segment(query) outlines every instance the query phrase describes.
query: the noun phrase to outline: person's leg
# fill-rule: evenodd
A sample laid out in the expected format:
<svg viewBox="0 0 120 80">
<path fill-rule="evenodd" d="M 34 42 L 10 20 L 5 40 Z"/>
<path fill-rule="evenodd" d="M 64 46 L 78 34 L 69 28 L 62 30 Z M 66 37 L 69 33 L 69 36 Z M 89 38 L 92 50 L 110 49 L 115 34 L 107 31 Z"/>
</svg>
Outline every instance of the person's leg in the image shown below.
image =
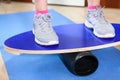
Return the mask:
<svg viewBox="0 0 120 80">
<path fill-rule="evenodd" d="M 33 33 L 35 36 L 35 42 L 41 45 L 47 46 L 52 45 L 58 44 L 59 43 L 57 34 L 56 34 L 51 25 L 51 17 L 48 11 L 47 2 L 47 0 L 35 0 L 35 10 L 36 8 L 35 13 L 33 24 Z"/>
<path fill-rule="evenodd" d="M 100 4 L 100 0 L 88 0 L 88 6 L 99 6 Z"/>
<path fill-rule="evenodd" d="M 100 0 L 88 0 L 88 9 L 87 18 L 85 24 L 87 27 L 92 28 L 93 28 L 93 32 L 97 37 L 104 38 L 113 38 L 115 36 L 115 32 L 114 28 L 105 18 L 102 10 L 100 4 Z"/>
<path fill-rule="evenodd" d="M 47 0 L 35 0 L 35 6 L 36 14 L 43 13 L 41 14 L 48 13 L 48 11 Z"/>
</svg>

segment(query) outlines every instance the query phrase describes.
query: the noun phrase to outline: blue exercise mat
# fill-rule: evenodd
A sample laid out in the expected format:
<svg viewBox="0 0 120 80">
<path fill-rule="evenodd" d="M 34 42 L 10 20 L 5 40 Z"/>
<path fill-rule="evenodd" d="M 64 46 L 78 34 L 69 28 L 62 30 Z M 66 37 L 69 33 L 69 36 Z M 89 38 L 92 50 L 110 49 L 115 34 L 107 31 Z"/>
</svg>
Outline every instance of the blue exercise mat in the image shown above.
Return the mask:
<svg viewBox="0 0 120 80">
<path fill-rule="evenodd" d="M 8 73 L 10 80 L 119 80 L 120 78 L 120 51 L 114 48 L 113 47 L 104 49 L 96 50 L 92 51 L 94 55 L 98 58 L 99 62 L 99 66 L 95 73 L 92 74 L 88 76 L 82 77 L 73 75 L 71 72 L 69 72 L 62 62 L 59 57 L 59 55 L 28 55 L 22 54 L 24 55 L 17 56 L 10 54 L 3 50 L 3 42 L 8 38 L 14 35 L 31 30 L 32 28 L 32 24 L 33 12 L 25 12 L 21 13 L 9 14 L 0 15 L 0 47 L 5 63 Z M 51 12 L 53 16 L 52 24 L 56 26 L 57 25 L 71 24 L 75 23 L 66 18 L 55 11 L 54 10 L 50 10 L 50 14 Z M 61 21 L 61 22 L 59 21 L 60 19 Z"/>
</svg>

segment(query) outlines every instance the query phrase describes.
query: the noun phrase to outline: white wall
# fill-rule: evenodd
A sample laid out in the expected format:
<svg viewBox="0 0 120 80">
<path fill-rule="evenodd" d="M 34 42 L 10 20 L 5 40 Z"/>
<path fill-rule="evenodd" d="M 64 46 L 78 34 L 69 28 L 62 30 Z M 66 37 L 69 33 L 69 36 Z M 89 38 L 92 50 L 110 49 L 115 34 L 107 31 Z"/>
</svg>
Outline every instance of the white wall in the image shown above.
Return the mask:
<svg viewBox="0 0 120 80">
<path fill-rule="evenodd" d="M 85 0 L 48 0 L 48 4 L 53 4 L 66 5 L 79 6 L 85 6 Z M 35 1 L 33 0 L 32 0 L 33 2 Z"/>
</svg>

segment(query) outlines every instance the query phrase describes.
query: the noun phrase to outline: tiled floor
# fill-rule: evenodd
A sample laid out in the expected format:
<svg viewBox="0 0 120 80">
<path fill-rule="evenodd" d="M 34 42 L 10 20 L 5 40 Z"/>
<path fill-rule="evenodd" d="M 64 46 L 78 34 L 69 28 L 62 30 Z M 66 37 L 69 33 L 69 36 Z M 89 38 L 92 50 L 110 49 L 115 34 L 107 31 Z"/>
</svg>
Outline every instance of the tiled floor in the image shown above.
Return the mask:
<svg viewBox="0 0 120 80">
<path fill-rule="evenodd" d="M 53 5 L 49 5 L 48 8 L 50 8 L 54 9 L 67 17 L 71 19 L 75 22 L 77 23 L 81 23 L 85 21 L 86 13 L 87 10 L 86 7 L 77 7 L 73 6 L 75 7 L 71 6 L 73 7 L 69 6 L 63 6 Z M 21 12 L 34 10 L 34 4 L 32 3 L 18 2 L 12 2 L 9 4 L 1 2 L 0 3 L 0 14 L 9 13 Z M 109 21 L 115 23 L 120 23 L 120 17 L 118 17 L 120 14 L 120 9 L 110 8 L 105 8 L 103 9 L 105 14 L 105 15 L 108 20 Z"/>
<path fill-rule="evenodd" d="M 49 5 L 48 8 L 51 8 L 59 12 L 73 21 L 77 23 L 83 23 L 85 21 L 87 9 L 86 7 L 82 7 L 68 6 L 53 5 Z M 33 3 L 19 2 L 12 2 L 9 4 L 2 2 L 0 2 L 0 14 L 17 13 L 16 12 L 32 11 L 35 10 L 34 5 Z M 120 23 L 120 15 L 119 17 L 120 13 L 120 9 L 110 8 L 103 8 L 103 10 L 105 14 L 105 16 L 109 22 L 116 23 Z"/>
</svg>

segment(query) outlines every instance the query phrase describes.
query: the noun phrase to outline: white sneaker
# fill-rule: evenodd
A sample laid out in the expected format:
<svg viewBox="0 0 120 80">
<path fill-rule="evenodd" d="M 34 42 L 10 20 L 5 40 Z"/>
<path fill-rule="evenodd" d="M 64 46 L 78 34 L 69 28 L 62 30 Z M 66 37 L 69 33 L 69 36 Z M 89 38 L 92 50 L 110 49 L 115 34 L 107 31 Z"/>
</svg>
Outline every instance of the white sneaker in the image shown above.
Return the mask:
<svg viewBox="0 0 120 80">
<path fill-rule="evenodd" d="M 85 25 L 89 28 L 93 28 L 93 32 L 97 37 L 102 38 L 111 38 L 115 37 L 115 30 L 113 26 L 106 20 L 102 11 L 101 7 L 99 7 L 91 11 L 88 11 L 86 23 L 85 21 Z"/>
<path fill-rule="evenodd" d="M 47 46 L 59 44 L 58 37 L 54 30 L 53 29 L 51 25 L 51 16 L 48 14 L 37 14 L 39 15 L 35 15 L 34 20 L 33 26 L 34 25 L 33 29 L 33 33 L 35 36 L 35 42 L 41 45 Z"/>
</svg>

